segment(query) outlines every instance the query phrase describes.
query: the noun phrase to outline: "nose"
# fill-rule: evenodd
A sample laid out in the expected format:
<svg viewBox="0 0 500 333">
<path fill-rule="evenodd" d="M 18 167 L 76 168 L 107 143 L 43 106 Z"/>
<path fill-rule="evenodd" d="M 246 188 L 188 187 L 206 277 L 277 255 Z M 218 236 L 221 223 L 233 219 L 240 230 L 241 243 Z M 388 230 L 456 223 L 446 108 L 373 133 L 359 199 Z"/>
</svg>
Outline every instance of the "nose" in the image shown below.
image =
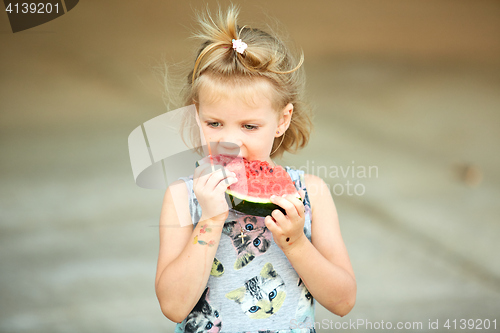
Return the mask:
<svg viewBox="0 0 500 333">
<path fill-rule="evenodd" d="M 217 155 L 218 154 L 222 154 L 235 156 L 240 155 L 240 146 L 231 142 L 221 141 L 220 140 L 217 144 L 217 148 L 215 150 Z"/>
<path fill-rule="evenodd" d="M 223 131 L 218 139 L 218 145 L 222 148 L 226 150 L 239 150 L 242 144 L 242 141 L 240 136 L 236 131 L 229 129 Z"/>
<path fill-rule="evenodd" d="M 218 143 L 220 147 L 221 147 L 227 150 L 238 150 L 240 146 L 232 142 L 223 141 L 219 141 Z"/>
</svg>

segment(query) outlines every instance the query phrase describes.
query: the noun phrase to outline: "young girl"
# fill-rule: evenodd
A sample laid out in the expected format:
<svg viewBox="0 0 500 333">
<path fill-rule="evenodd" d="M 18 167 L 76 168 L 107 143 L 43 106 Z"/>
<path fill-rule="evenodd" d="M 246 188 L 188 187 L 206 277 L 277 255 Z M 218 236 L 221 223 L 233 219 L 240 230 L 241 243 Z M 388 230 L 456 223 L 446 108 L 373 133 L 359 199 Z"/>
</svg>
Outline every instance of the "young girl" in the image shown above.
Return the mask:
<svg viewBox="0 0 500 333">
<path fill-rule="evenodd" d="M 354 274 L 340 231 L 336 209 L 328 188 L 320 178 L 286 167 L 303 201 L 293 196 L 271 197 L 272 202 L 282 207 L 286 214 L 277 209 L 268 217 L 245 215 L 229 209 L 224 196 L 227 187 L 238 181 L 231 172 L 213 171 L 210 162 L 196 168 L 192 177 L 182 179 L 170 186 L 165 193 L 160 222 L 160 248 L 156 279 L 156 293 L 165 316 L 177 323 L 176 332 L 314 332 L 314 299 L 330 311 L 340 316 L 346 315 L 355 304 L 356 286 Z M 310 120 L 307 106 L 302 100 L 304 81 L 301 69 L 303 57 L 298 62 L 278 38 L 258 29 L 237 25 L 238 10 L 232 5 L 224 15 L 220 11 L 215 19 L 205 15 L 200 18 L 202 30 L 197 36 L 203 41 L 187 83 L 185 105 L 195 104 L 201 135 L 211 147 L 211 154 L 238 155 L 247 159 L 264 161 L 276 166 L 272 158 L 305 145 L 309 138 Z"/>
</svg>

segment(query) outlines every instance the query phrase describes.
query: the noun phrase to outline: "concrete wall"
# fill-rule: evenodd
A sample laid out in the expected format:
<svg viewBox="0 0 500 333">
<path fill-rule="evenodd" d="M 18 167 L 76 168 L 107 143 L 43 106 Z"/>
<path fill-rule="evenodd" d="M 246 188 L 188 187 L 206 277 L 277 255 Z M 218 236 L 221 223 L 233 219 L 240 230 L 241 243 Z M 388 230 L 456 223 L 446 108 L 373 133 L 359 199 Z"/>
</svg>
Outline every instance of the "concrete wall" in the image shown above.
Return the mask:
<svg viewBox="0 0 500 333">
<path fill-rule="evenodd" d="M 357 277 L 359 298 L 351 314 L 341 319 L 318 306 L 318 321 L 326 320 L 317 332 L 327 332 L 352 321 L 424 323 L 419 332 L 429 331 L 429 322 L 439 321 L 440 329 L 447 319 L 500 319 L 500 270 L 498 252 L 500 183 L 498 145 L 500 141 L 500 1 L 391 1 L 387 0 L 299 1 L 253 1 L 241 1 L 241 22 L 259 25 L 277 19 L 305 54 L 309 93 L 315 109 L 315 131 L 307 148 L 296 155 L 286 155 L 281 163 L 303 168 L 324 178 L 331 189 L 340 217 L 342 231 Z M 128 155 L 127 136 L 136 126 L 166 111 L 162 98 L 162 87 L 153 71 L 165 61 L 177 64 L 192 55 L 193 41 L 188 39 L 193 22 L 193 9 L 204 9 L 205 1 L 83 1 L 62 17 L 32 29 L 12 34 L 6 14 L 0 14 L 0 332 L 171 332 L 173 326 L 161 313 L 153 290 L 158 246 L 158 220 L 163 192 L 141 189 L 134 184 Z M 368 177 L 334 175 L 334 168 L 371 167 L 378 171 Z M 358 194 L 347 194 L 357 184 Z"/>
</svg>

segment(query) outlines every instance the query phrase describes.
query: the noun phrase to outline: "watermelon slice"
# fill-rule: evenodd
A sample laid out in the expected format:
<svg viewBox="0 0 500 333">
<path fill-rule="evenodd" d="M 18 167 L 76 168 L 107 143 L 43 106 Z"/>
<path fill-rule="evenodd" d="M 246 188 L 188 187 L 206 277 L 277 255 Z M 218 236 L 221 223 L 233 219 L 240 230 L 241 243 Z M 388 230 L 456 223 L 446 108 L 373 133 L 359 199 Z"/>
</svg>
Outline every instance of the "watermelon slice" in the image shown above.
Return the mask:
<svg viewBox="0 0 500 333">
<path fill-rule="evenodd" d="M 273 210 L 278 209 L 286 214 L 285 210 L 279 206 L 271 202 L 270 197 L 273 195 L 281 196 L 285 194 L 290 194 L 300 199 L 300 195 L 297 191 L 291 178 L 284 168 L 280 166 L 271 167 L 268 162 L 258 160 L 250 161 L 242 157 L 225 155 L 207 156 L 196 164 L 212 163 L 216 169 L 223 167 L 228 170 L 234 172 L 238 181 L 230 186 L 226 191 L 228 203 L 233 209 L 242 213 L 257 216 L 266 216 L 271 214 Z"/>
</svg>

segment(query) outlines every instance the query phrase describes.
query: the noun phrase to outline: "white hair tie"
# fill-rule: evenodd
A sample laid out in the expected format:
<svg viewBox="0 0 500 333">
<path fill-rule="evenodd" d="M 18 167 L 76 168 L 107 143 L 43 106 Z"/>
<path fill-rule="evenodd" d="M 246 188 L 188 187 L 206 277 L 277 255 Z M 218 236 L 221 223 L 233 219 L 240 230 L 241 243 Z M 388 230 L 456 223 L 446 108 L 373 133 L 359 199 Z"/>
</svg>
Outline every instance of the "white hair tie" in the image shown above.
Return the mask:
<svg viewBox="0 0 500 333">
<path fill-rule="evenodd" d="M 247 48 L 247 44 L 240 39 L 234 40 L 236 39 L 232 39 L 233 47 L 238 53 L 243 54 L 246 48 Z"/>
</svg>

